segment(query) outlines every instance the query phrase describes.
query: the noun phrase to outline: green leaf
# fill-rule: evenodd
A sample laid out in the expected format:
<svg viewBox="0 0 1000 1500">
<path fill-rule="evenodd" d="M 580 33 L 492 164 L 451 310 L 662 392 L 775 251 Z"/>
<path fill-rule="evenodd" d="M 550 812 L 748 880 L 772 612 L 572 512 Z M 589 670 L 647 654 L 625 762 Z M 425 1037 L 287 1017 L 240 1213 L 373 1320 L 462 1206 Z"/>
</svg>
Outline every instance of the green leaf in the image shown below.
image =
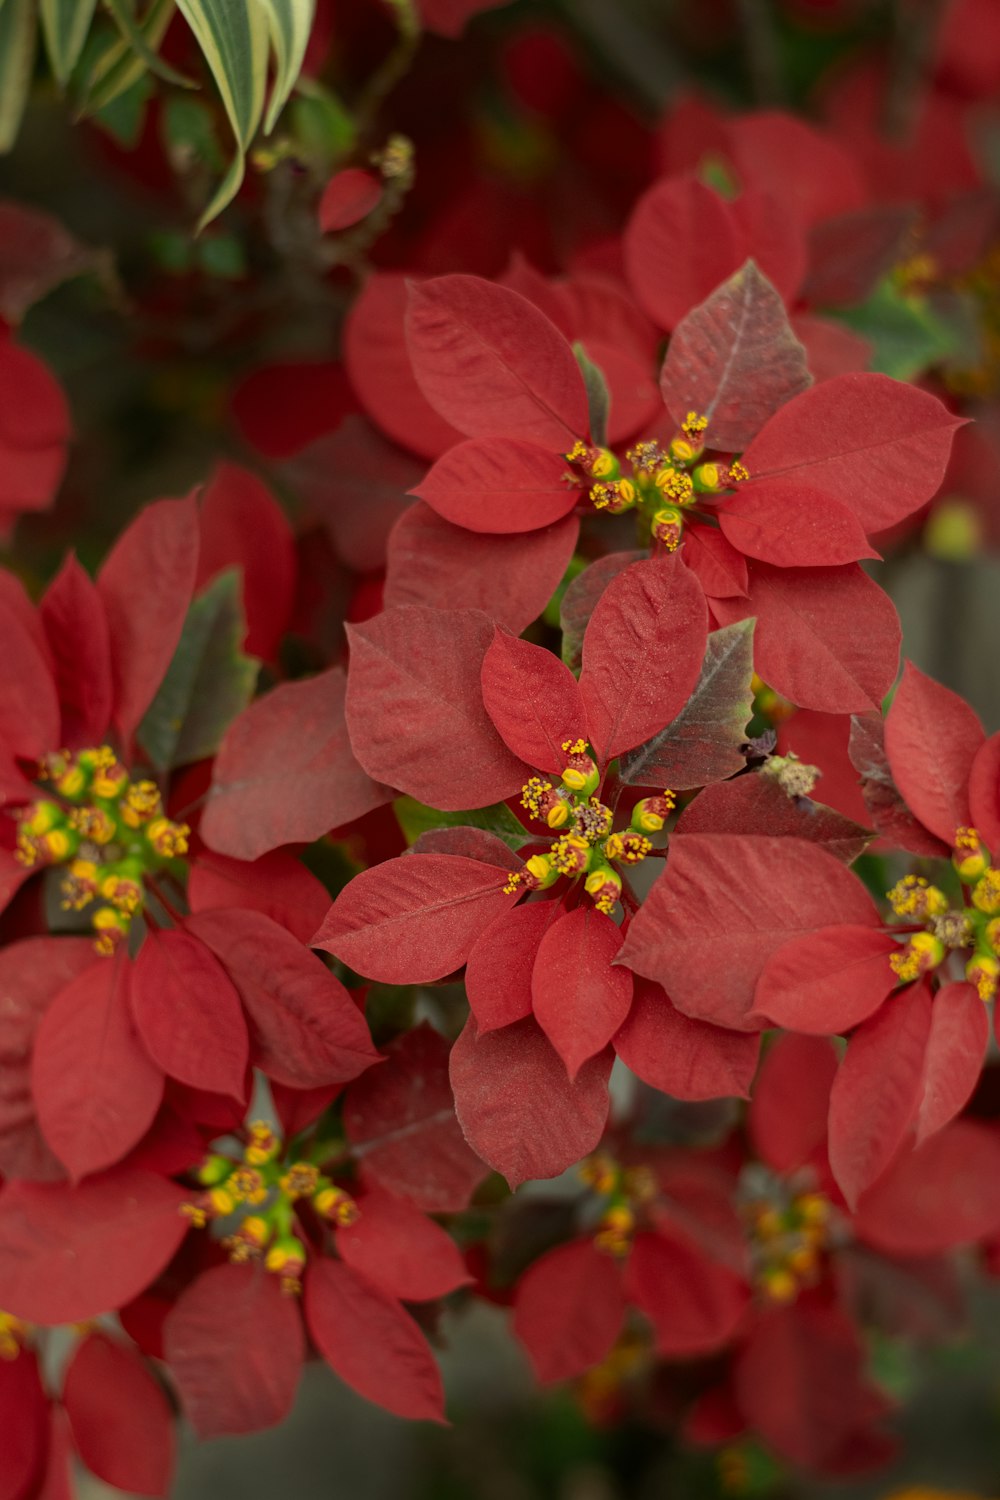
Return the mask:
<svg viewBox="0 0 1000 1500">
<path fill-rule="evenodd" d="M 111 100 L 93 116 L 101 127 L 128 149 L 135 148 L 142 131 L 147 105 L 154 92 L 153 86 L 147 75 L 142 75 L 127 89 Z"/>
<path fill-rule="evenodd" d="M 192 30 L 216 82 L 236 141 L 237 150 L 230 168 L 198 223 L 199 232 L 231 202 L 243 181 L 245 154 L 260 122 L 265 94 L 268 54 L 267 20 L 261 5 L 243 0 L 177 0 L 177 4 Z"/>
<path fill-rule="evenodd" d="M 607 425 L 610 407 L 610 397 L 608 387 L 602 371 L 589 357 L 581 343 L 575 342 L 572 347 L 583 377 L 587 395 L 591 436 L 596 444 L 603 447 L 607 440 Z"/>
<path fill-rule="evenodd" d="M 40 0 L 40 11 L 44 38 L 53 73 L 60 85 L 65 85 L 79 57 L 90 28 L 97 0 Z"/>
<path fill-rule="evenodd" d="M 164 771 L 214 754 L 230 722 L 249 704 L 254 692 L 260 663 L 242 653 L 241 644 L 245 636 L 245 621 L 240 596 L 241 582 L 238 570 L 228 570 L 213 580 L 191 604 L 178 646 L 160 688 L 140 727 L 139 738 L 155 769 Z"/>
<path fill-rule="evenodd" d="M 316 0 L 255 0 L 265 12 L 275 59 L 275 77 L 265 121 L 265 132 L 270 134 L 298 79 L 312 27 Z"/>
<path fill-rule="evenodd" d="M 131 0 L 104 0 L 126 43 L 148 69 L 166 81 L 182 88 L 196 88 L 196 82 L 173 68 L 159 57 L 141 24 L 137 22 L 132 9 Z"/>
<path fill-rule="evenodd" d="M 531 841 L 531 836 L 505 804 L 500 803 L 488 808 L 455 812 L 444 812 L 428 807 L 405 795 L 393 803 L 394 812 L 408 844 L 412 845 L 421 834 L 435 829 L 455 827 L 473 827 L 495 834 L 514 851 Z"/>
<path fill-rule="evenodd" d="M 162 119 L 162 127 L 171 155 L 178 153 L 214 172 L 223 170 L 224 159 L 216 133 L 212 109 L 203 99 L 189 96 L 175 96 L 167 100 Z"/>
<path fill-rule="evenodd" d="M 290 110 L 292 133 L 300 154 L 320 171 L 327 171 L 353 149 L 358 134 L 354 118 L 337 97 L 313 79 L 303 77 L 298 82 L 297 93 Z"/>
<path fill-rule="evenodd" d="M 81 109 L 81 115 L 97 114 L 130 89 L 146 72 L 146 64 L 127 40 L 119 39 L 111 42 L 93 64 L 88 79 Z M 155 0 L 137 27 L 149 51 L 158 47 L 168 27 L 174 11 L 174 0 Z"/>
<path fill-rule="evenodd" d="M 34 0 L 3 0 L 0 4 L 0 152 L 9 152 L 17 136 L 26 103 L 34 66 L 37 24 Z"/>
<path fill-rule="evenodd" d="M 620 757 L 619 775 L 624 784 L 685 790 L 725 779 L 747 764 L 740 750 L 753 709 L 753 619 L 745 619 L 710 633 L 699 680 L 687 704 L 670 724 L 644 744 Z"/>
<path fill-rule="evenodd" d="M 903 292 L 887 278 L 864 303 L 852 308 L 837 311 L 835 316 L 870 342 L 874 350 L 870 369 L 909 382 L 958 352 L 958 340 L 954 331 L 936 315 L 924 298 Z"/>
</svg>

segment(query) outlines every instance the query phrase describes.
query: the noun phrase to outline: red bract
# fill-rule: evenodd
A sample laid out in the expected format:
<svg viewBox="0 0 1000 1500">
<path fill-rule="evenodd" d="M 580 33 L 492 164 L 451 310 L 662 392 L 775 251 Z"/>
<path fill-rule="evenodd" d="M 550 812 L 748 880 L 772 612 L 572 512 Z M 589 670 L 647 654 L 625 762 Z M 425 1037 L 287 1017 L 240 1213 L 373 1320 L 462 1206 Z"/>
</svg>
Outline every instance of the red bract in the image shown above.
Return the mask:
<svg viewBox="0 0 1000 1500">
<path fill-rule="evenodd" d="M 51 504 L 63 476 L 71 432 L 69 412 L 62 392 L 49 370 L 33 354 L 15 344 L 0 321 L 0 501 L 0 537 L 6 537 L 21 513 L 44 510 Z"/>
</svg>

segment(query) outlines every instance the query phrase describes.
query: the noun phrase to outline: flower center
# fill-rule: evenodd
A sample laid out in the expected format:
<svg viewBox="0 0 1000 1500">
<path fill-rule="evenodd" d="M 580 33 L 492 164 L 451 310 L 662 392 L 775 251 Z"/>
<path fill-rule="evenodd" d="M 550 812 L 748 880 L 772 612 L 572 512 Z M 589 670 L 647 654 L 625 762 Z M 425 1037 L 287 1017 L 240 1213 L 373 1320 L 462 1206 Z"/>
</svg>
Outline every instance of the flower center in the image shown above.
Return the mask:
<svg viewBox="0 0 1000 1500">
<path fill-rule="evenodd" d="M 906 875 L 886 894 L 895 915 L 925 924 L 922 929 L 912 933 L 904 946 L 890 957 L 891 968 L 903 983 L 911 982 L 941 966 L 950 950 L 973 949 L 965 967 L 965 978 L 974 985 L 984 1003 L 995 998 L 1000 982 L 1000 871 L 992 867 L 990 855 L 975 828 L 959 827 L 955 834 L 952 862 L 963 884 L 963 906 L 952 906 L 944 892 L 922 876 Z"/>
</svg>

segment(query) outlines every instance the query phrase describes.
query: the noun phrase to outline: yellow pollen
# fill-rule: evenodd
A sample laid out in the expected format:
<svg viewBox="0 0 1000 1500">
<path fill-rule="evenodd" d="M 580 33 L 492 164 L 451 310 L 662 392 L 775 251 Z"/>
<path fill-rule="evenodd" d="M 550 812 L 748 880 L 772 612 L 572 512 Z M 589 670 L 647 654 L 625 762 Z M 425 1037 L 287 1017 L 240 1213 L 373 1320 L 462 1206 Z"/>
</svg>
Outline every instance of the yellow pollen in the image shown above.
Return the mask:
<svg viewBox="0 0 1000 1500">
<path fill-rule="evenodd" d="M 983 874 L 976 885 L 972 893 L 972 902 L 977 909 L 987 915 L 992 916 L 1000 913 L 1000 870 L 994 869 L 988 869 Z"/>
<path fill-rule="evenodd" d="M 161 857 L 169 859 L 185 855 L 188 851 L 188 837 L 191 828 L 184 824 L 177 824 L 164 817 L 159 817 L 150 822 L 145 833 L 150 844 Z"/>
<path fill-rule="evenodd" d="M 581 440 L 577 440 L 573 447 L 565 456 L 566 460 L 571 463 L 583 463 L 587 461 L 589 450 L 587 446 Z"/>
<path fill-rule="evenodd" d="M 84 838 L 93 843 L 105 846 L 114 839 L 116 832 L 115 821 L 108 812 L 101 808 L 90 806 L 83 806 L 71 810 L 68 819 L 70 826 Z"/>
<path fill-rule="evenodd" d="M 747 480 L 751 477 L 748 470 L 739 460 L 729 466 L 728 477 L 729 481 L 737 484 Z"/>
<path fill-rule="evenodd" d="M 706 430 L 708 426 L 708 417 L 689 410 L 681 429 L 690 437 L 700 437 Z"/>
<path fill-rule="evenodd" d="M 581 755 L 587 753 L 588 746 L 586 741 L 581 739 L 563 741 L 560 748 L 566 753 L 572 755 Z"/>
<path fill-rule="evenodd" d="M 945 956 L 945 947 L 936 936 L 929 932 L 917 932 L 911 936 L 906 947 L 892 954 L 889 960 L 891 969 L 903 983 L 909 983 L 940 964 Z"/>
<path fill-rule="evenodd" d="M 161 812 L 161 796 L 154 782 L 145 780 L 129 785 L 121 804 L 121 816 L 126 825 L 131 828 L 138 828 L 142 823 L 151 819 Z"/>
<path fill-rule="evenodd" d="M 292 1200 L 305 1196 L 311 1196 L 316 1192 L 319 1176 L 318 1169 L 309 1162 L 296 1162 L 279 1178 L 279 1185 L 283 1193 Z"/>
<path fill-rule="evenodd" d="M 937 887 L 931 886 L 924 877 L 906 875 L 886 895 L 896 915 L 923 919 L 943 914 L 948 908 L 947 898 Z"/>
<path fill-rule="evenodd" d="M 694 486 L 691 476 L 673 467 L 667 467 L 658 472 L 655 479 L 656 487 L 669 499 L 680 505 L 690 504 L 694 498 Z"/>
</svg>

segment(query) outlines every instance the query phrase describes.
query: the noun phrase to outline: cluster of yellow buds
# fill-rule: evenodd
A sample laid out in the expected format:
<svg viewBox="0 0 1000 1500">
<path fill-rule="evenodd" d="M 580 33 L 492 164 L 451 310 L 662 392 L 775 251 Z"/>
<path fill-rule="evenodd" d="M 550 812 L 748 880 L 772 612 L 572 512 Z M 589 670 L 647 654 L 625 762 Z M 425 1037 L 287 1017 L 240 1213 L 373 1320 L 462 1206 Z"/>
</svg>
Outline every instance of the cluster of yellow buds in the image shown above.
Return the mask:
<svg viewBox="0 0 1000 1500">
<path fill-rule="evenodd" d="M 17 1358 L 28 1334 L 28 1325 L 13 1315 L 0 1311 L 0 1360 L 9 1362 Z"/>
<path fill-rule="evenodd" d="M 666 446 L 651 440 L 640 441 L 627 450 L 624 461 L 632 472 L 623 472 L 623 464 L 609 448 L 591 448 L 579 441 L 566 455 L 567 461 L 581 468 L 591 483 L 589 498 L 596 509 L 615 516 L 634 508 L 640 513 L 651 540 L 667 551 L 676 551 L 683 539 L 686 513 L 702 495 L 715 496 L 749 477 L 746 469 L 740 462 L 702 462 L 708 424 L 708 417 L 693 411 L 687 413 L 680 430 Z"/>
<path fill-rule="evenodd" d="M 562 745 L 566 760 L 559 787 L 535 775 L 522 788 L 521 804 L 533 818 L 562 833 L 545 854 L 532 854 L 521 870 L 511 873 L 503 890 L 510 895 L 522 888 L 533 890 L 546 889 L 562 878 L 584 878 L 586 891 L 599 911 L 611 913 L 622 892 L 622 877 L 612 866 L 638 864 L 654 848 L 647 834 L 661 830 L 675 803 L 672 791 L 640 800 L 634 808 L 630 828 L 613 833 L 614 813 L 595 796 L 600 783 L 600 772 L 585 740 L 565 740 Z"/>
<path fill-rule="evenodd" d="M 965 976 L 985 1003 L 995 997 L 1000 987 L 1000 871 L 992 867 L 990 853 L 973 827 L 959 827 L 955 834 L 951 861 L 966 890 L 966 906 L 953 908 L 944 892 L 921 876 L 907 875 L 886 894 L 895 915 L 926 924 L 923 930 L 912 933 L 903 947 L 889 958 L 891 967 L 901 982 L 908 983 L 942 965 L 950 950 L 974 949 L 965 966 Z"/>
<path fill-rule="evenodd" d="M 64 750 L 43 759 L 36 778 L 53 793 L 19 810 L 16 857 L 26 867 L 58 865 L 66 867 L 60 891 L 63 909 L 77 911 L 93 906 L 92 922 L 97 952 L 110 955 L 121 942 L 144 903 L 144 880 L 187 853 L 190 829 L 165 817 L 158 787 L 150 780 L 133 780 L 110 746 L 103 746 L 71 754 Z"/>
<path fill-rule="evenodd" d="M 291 1295 L 299 1292 L 306 1259 L 306 1246 L 293 1230 L 297 1203 L 308 1201 L 317 1215 L 332 1225 L 347 1226 L 355 1222 L 360 1214 L 354 1199 L 323 1174 L 314 1162 L 298 1159 L 286 1161 L 283 1141 L 266 1121 L 251 1123 L 240 1160 L 218 1152 L 206 1158 L 196 1175 L 202 1191 L 181 1209 L 196 1228 L 241 1214 L 238 1223 L 221 1239 L 233 1264 L 262 1261 L 266 1270 L 280 1278 L 282 1289 Z"/>
<path fill-rule="evenodd" d="M 653 1173 L 644 1165 L 622 1166 L 606 1153 L 599 1153 L 584 1162 L 579 1169 L 580 1179 L 603 1200 L 594 1238 L 595 1247 L 620 1259 L 628 1254 L 644 1210 L 657 1196 L 657 1184 Z"/>
<path fill-rule="evenodd" d="M 831 1204 L 823 1194 L 815 1191 L 801 1191 L 766 1172 L 754 1184 L 754 1190 L 744 1199 L 743 1208 L 750 1244 L 752 1273 L 755 1285 L 769 1301 L 784 1303 L 794 1301 L 802 1288 L 815 1283 L 821 1271 L 823 1253 L 829 1241 L 831 1226 Z"/>
</svg>

